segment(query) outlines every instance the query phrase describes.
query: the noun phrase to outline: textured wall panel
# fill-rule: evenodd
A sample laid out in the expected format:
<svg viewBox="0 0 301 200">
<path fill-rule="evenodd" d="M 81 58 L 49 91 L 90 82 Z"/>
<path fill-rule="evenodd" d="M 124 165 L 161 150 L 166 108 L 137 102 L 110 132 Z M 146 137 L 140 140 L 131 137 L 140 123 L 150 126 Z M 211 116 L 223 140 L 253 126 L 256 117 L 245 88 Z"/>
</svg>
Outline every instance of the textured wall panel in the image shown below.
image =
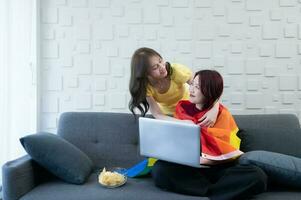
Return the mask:
<svg viewBox="0 0 301 200">
<path fill-rule="evenodd" d="M 244 60 L 239 58 L 235 59 L 236 58 L 229 58 L 228 61 L 227 66 L 228 64 L 228 73 L 234 75 L 239 75 L 243 74 L 244 70 Z"/>
<path fill-rule="evenodd" d="M 91 1 L 92 5 L 93 5 L 98 8 L 106 8 L 110 6 L 110 0 L 93 0 Z"/>
<path fill-rule="evenodd" d="M 279 21 L 283 18 L 283 14 L 282 9 L 271 9 L 269 15 L 270 13 L 270 19 L 273 21 Z"/>
<path fill-rule="evenodd" d="M 294 55 L 296 45 L 292 45 L 288 43 L 277 43 L 276 46 L 275 53 L 276 51 L 275 56 L 278 58 L 289 58 L 293 55 Z"/>
<path fill-rule="evenodd" d="M 143 0 L 55 0 L 42 0 L 40 5 L 41 15 L 40 23 L 41 75 L 41 98 L 40 120 L 41 129 L 51 131 L 56 129 L 59 114 L 68 111 L 98 111 L 129 112 L 127 107 L 130 96 L 128 90 L 130 71 L 130 60 L 133 53 L 138 47 L 147 46 L 153 48 L 160 52 L 167 61 L 181 63 L 188 66 L 194 71 L 207 68 L 218 70 L 224 77 L 225 88 L 221 101 L 235 114 L 278 113 L 294 113 L 301 116 L 301 5 L 301 1 L 289 0 L 164 0 L 149 1 Z"/>
<path fill-rule="evenodd" d="M 70 88 L 74 88 L 78 87 L 78 78 L 76 77 L 65 77 L 65 83 L 66 87 Z"/>
<path fill-rule="evenodd" d="M 95 90 L 98 91 L 105 91 L 107 88 L 107 82 L 105 78 L 103 78 L 97 77 L 99 78 L 95 78 Z"/>
<path fill-rule="evenodd" d="M 280 0 L 279 3 L 280 1 L 280 6 L 287 7 L 292 7 L 296 6 L 296 1 L 294 0 Z"/>
<path fill-rule="evenodd" d="M 242 104 L 244 99 L 244 97 L 242 93 L 234 92 L 236 93 L 231 93 L 230 97 L 231 95 L 231 103 L 234 104 Z"/>
<path fill-rule="evenodd" d="M 274 53 L 273 54 L 273 49 L 272 45 L 268 44 L 260 44 L 259 47 L 259 51 L 260 53 L 258 54 L 262 57 L 268 57 L 273 55 Z"/>
<path fill-rule="evenodd" d="M 88 22 L 82 20 L 80 21 L 76 21 L 75 25 L 73 29 L 73 33 L 71 34 L 74 34 L 75 38 L 79 40 L 89 40 L 91 36 L 91 31 L 90 24 L 88 24 Z"/>
<path fill-rule="evenodd" d="M 76 109 L 80 110 L 84 110 L 92 108 L 92 103 L 91 94 L 80 94 L 75 97 L 76 101 Z"/>
<path fill-rule="evenodd" d="M 135 8 L 130 8 L 126 10 L 126 15 L 125 13 L 126 21 L 127 23 L 132 24 L 138 24 L 142 22 L 142 12 L 141 8 L 137 7 Z"/>
<path fill-rule="evenodd" d="M 298 24 L 298 39 L 301 39 L 301 24 Z"/>
<path fill-rule="evenodd" d="M 42 45 L 41 52 L 42 50 L 41 54 L 42 58 L 46 58 L 44 59 L 51 58 L 58 58 L 59 54 L 59 47 L 57 42 L 53 41 L 44 41 Z"/>
<path fill-rule="evenodd" d="M 110 108 L 113 109 L 126 109 L 126 97 L 125 93 L 121 93 L 123 92 L 119 93 L 112 93 L 109 95 L 110 101 Z"/>
<path fill-rule="evenodd" d="M 236 6 L 234 7 L 230 7 L 228 8 L 227 17 L 227 22 L 230 24 L 242 24 L 244 21 L 244 17 L 246 13 L 245 13 L 243 9 L 239 8 L 236 8 Z"/>
<path fill-rule="evenodd" d="M 62 75 L 61 75 L 58 73 L 49 73 L 48 76 L 46 76 L 44 75 L 43 79 L 42 79 L 44 83 L 43 88 L 44 86 L 43 90 L 50 91 L 58 91 L 62 90 L 63 83 L 63 79 Z"/>
<path fill-rule="evenodd" d="M 74 59 L 74 66 L 76 70 L 77 74 L 82 75 L 87 75 L 91 74 L 92 70 L 92 66 L 91 68 L 92 62 L 91 57 L 88 55 L 82 55 L 80 56 L 76 56 Z"/>
<path fill-rule="evenodd" d="M 246 108 L 253 109 L 261 109 L 262 107 L 263 101 L 262 103 L 263 95 L 262 93 L 247 93 L 246 96 Z"/>
<path fill-rule="evenodd" d="M 195 49 L 197 59 L 198 58 L 210 58 L 211 56 L 211 52 L 212 44 L 209 42 L 196 42 Z"/>
<path fill-rule="evenodd" d="M 271 66 L 266 66 L 264 70 L 265 72 L 265 76 L 268 77 L 274 77 L 278 75 L 278 70 L 276 66 L 270 65 Z"/>
<path fill-rule="evenodd" d="M 284 31 L 284 36 L 287 38 L 295 38 L 297 33 L 297 25 L 295 24 L 288 24 L 290 25 L 286 25 Z"/>
<path fill-rule="evenodd" d="M 259 88 L 260 84 L 258 80 L 248 80 L 247 83 L 247 90 L 250 91 L 255 91 L 259 90 Z"/>
<path fill-rule="evenodd" d="M 207 26 L 200 26 L 195 29 L 197 29 L 195 33 L 196 34 L 195 38 L 199 40 L 213 40 L 215 35 L 215 26 L 209 25 L 205 25 Z"/>
<path fill-rule="evenodd" d="M 58 22 L 58 8 L 55 8 L 45 7 L 41 9 L 41 13 L 42 23 L 46 24 L 49 23 L 54 23 L 54 24 Z"/>
<path fill-rule="evenodd" d="M 263 70 L 265 66 L 263 59 L 255 59 L 249 58 L 251 59 L 246 59 L 245 68 L 246 66 L 246 74 L 250 75 L 254 74 L 252 75 L 258 75 L 262 74 Z"/>
<path fill-rule="evenodd" d="M 280 23 L 276 22 L 265 22 L 267 23 L 263 24 L 262 31 L 262 38 L 267 40 L 270 39 L 276 39 L 280 38 L 281 32 L 281 27 Z"/>
<path fill-rule="evenodd" d="M 296 90 L 297 84 L 297 77 L 295 76 L 280 76 L 279 79 L 279 90 L 284 91 L 292 91 Z"/>
<path fill-rule="evenodd" d="M 93 38 L 94 38 L 101 40 L 113 40 L 114 38 L 114 34 L 113 27 L 112 25 L 101 22 L 97 22 L 93 25 L 92 30 L 93 28 Z"/>
<path fill-rule="evenodd" d="M 47 113 L 49 114 L 44 114 L 42 117 L 42 118 L 41 122 L 42 120 L 41 126 L 45 128 L 46 129 L 55 129 L 57 126 L 58 118 L 57 114 L 51 114 Z"/>
<path fill-rule="evenodd" d="M 285 104 L 293 104 L 296 98 L 296 95 L 294 93 L 290 93 L 286 92 L 287 93 L 283 93 L 282 98 L 282 103 Z"/>
<path fill-rule="evenodd" d="M 240 42 L 233 42 L 231 45 L 231 53 L 238 54 L 242 53 L 243 48 L 243 44 Z"/>
<path fill-rule="evenodd" d="M 261 11 L 263 6 L 262 4 L 262 0 L 246 0 L 246 10 L 249 11 Z"/>
<path fill-rule="evenodd" d="M 105 95 L 101 94 L 95 94 L 94 96 L 94 100 L 93 101 L 95 106 L 104 106 L 105 104 Z"/>
<path fill-rule="evenodd" d="M 262 18 L 264 17 L 261 15 L 255 15 L 257 16 L 252 16 L 249 18 L 249 22 L 250 26 L 254 26 L 254 27 L 262 25 L 263 21 Z"/>
<path fill-rule="evenodd" d="M 44 113 L 55 113 L 59 112 L 59 98 L 55 95 L 47 94 L 42 97 L 41 104 L 41 111 Z"/>
</svg>

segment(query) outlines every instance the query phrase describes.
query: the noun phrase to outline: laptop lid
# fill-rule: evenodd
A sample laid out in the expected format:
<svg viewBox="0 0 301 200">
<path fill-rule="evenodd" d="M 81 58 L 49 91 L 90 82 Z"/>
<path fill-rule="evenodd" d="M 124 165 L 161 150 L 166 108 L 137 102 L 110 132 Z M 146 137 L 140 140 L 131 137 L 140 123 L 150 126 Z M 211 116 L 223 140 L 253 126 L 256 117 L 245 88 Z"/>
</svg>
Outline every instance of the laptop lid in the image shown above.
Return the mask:
<svg viewBox="0 0 301 200">
<path fill-rule="evenodd" d="M 154 119 L 139 117 L 139 128 L 140 150 L 140 154 L 144 156 L 152 157 L 163 160 L 180 164 L 196 167 L 200 167 L 200 127 L 196 125 L 192 124 L 188 124 L 183 122 L 177 122 Z"/>
</svg>

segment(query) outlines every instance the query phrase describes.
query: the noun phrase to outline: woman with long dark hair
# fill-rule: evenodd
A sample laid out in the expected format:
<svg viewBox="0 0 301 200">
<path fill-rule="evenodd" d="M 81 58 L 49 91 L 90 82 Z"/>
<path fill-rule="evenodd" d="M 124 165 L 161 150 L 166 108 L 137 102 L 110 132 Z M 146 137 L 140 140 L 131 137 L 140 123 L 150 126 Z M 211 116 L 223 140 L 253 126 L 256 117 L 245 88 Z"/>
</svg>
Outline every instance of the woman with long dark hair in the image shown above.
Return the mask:
<svg viewBox="0 0 301 200">
<path fill-rule="evenodd" d="M 188 84 L 190 84 L 192 79 L 192 73 L 190 69 L 184 65 L 173 63 L 165 62 L 159 53 L 152 49 L 144 47 L 144 48 L 137 49 L 132 57 L 131 64 L 131 75 L 129 89 L 131 95 L 131 99 L 129 103 L 129 108 L 134 115 L 136 115 L 135 110 L 139 110 L 144 117 L 149 109 L 153 116 L 158 119 L 165 119 L 174 114 L 176 105 L 180 100 L 184 100 L 189 98 Z M 207 114 L 199 119 L 199 124 L 203 126 L 211 126 L 215 123 L 218 112 L 218 107 L 219 103 L 215 103 Z"/>
</svg>

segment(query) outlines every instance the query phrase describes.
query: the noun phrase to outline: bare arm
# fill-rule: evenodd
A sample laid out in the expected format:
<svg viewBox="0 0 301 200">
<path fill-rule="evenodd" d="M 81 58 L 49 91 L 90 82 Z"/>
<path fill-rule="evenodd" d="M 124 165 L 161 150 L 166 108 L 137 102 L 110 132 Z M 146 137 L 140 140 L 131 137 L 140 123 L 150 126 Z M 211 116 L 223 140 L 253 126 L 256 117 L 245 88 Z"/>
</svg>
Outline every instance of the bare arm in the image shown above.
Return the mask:
<svg viewBox="0 0 301 200">
<path fill-rule="evenodd" d="M 214 104 L 212 108 L 199 119 L 198 120 L 198 125 L 208 127 L 213 127 L 217 119 L 219 108 L 219 104 L 218 99 Z M 193 75 L 187 82 L 190 86 L 193 82 L 193 77 L 196 75 Z"/>
<path fill-rule="evenodd" d="M 154 117 L 154 118 L 163 120 L 172 121 L 184 122 L 186 123 L 195 124 L 192 121 L 188 120 L 180 120 L 173 117 L 168 116 L 162 113 L 162 112 L 158 104 L 154 99 L 153 97 L 149 96 L 147 97 L 146 98 L 146 99 L 150 107 L 150 111 Z"/>
<path fill-rule="evenodd" d="M 218 115 L 219 107 L 219 103 L 217 100 L 216 102 L 210 110 L 198 120 L 198 125 L 208 127 L 212 127 L 215 123 Z"/>
</svg>

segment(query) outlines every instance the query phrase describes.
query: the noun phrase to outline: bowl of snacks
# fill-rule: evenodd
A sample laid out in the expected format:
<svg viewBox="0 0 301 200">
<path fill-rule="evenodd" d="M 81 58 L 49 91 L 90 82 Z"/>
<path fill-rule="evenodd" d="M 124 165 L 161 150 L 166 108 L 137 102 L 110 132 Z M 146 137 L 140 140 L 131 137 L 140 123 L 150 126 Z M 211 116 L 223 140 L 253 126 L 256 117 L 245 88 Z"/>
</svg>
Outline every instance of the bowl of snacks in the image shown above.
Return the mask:
<svg viewBox="0 0 301 200">
<path fill-rule="evenodd" d="M 103 187 L 110 188 L 114 188 L 119 187 L 125 184 L 127 180 L 127 177 L 123 174 L 125 171 L 125 169 L 123 168 L 116 167 L 111 169 L 106 170 L 106 168 L 102 168 L 104 169 L 99 173 L 98 177 L 98 181 Z"/>
</svg>

